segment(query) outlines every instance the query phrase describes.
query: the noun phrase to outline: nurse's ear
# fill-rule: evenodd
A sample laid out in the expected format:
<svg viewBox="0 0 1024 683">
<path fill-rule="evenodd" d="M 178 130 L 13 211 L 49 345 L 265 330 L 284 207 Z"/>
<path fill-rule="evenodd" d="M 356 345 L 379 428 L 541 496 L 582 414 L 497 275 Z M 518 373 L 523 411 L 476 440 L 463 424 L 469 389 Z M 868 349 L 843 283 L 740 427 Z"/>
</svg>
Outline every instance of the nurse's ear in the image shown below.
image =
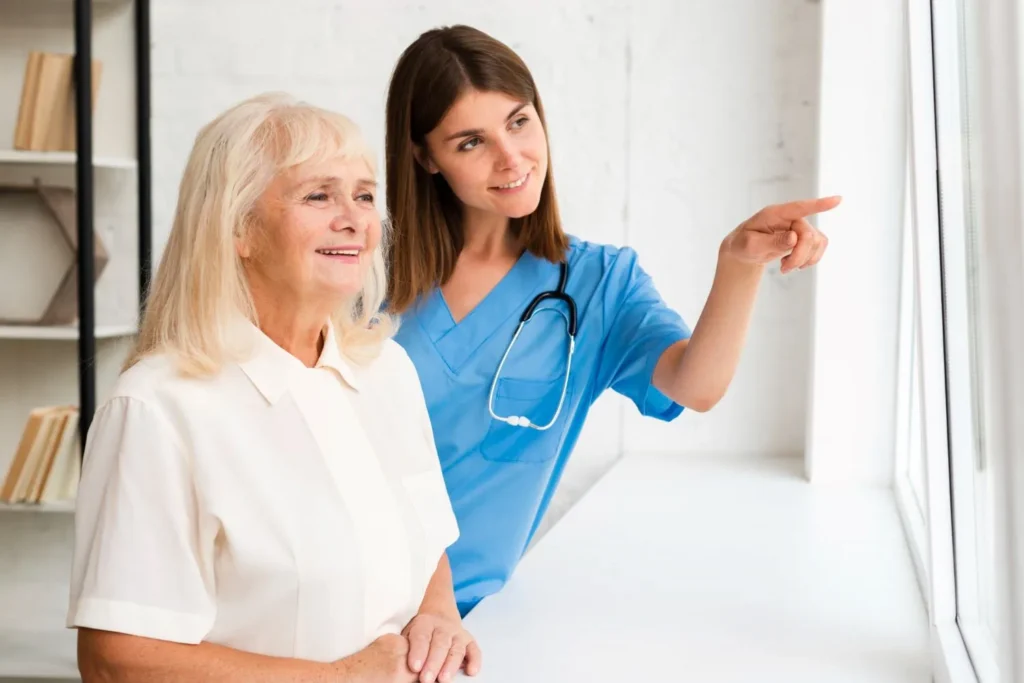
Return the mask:
<svg viewBox="0 0 1024 683">
<path fill-rule="evenodd" d="M 425 147 L 420 145 L 413 145 L 413 152 L 418 163 L 431 174 L 435 174 L 439 173 L 439 169 L 433 161 Z"/>
</svg>

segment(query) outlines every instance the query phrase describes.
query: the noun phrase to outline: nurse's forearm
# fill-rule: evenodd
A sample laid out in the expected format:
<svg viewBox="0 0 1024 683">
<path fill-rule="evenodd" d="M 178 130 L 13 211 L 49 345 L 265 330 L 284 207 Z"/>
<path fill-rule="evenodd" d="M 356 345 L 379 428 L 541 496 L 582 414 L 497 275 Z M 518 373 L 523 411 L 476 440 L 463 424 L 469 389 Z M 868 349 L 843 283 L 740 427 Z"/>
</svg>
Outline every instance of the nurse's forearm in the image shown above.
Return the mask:
<svg viewBox="0 0 1024 683">
<path fill-rule="evenodd" d="M 701 413 L 715 406 L 724 395 L 734 376 L 746 338 L 750 320 L 764 266 L 739 262 L 720 254 L 713 284 L 706 303 L 689 340 L 674 345 L 663 353 L 656 367 L 653 380 L 658 389 L 681 405 Z"/>
<path fill-rule="evenodd" d="M 259 655 L 205 642 L 195 645 L 183 644 L 91 629 L 81 629 L 79 635 L 78 661 L 83 683 L 176 683 L 183 681 L 199 683 L 364 683 L 377 679 L 381 672 L 370 671 L 357 660 L 360 654 L 332 663 L 324 663 L 288 658 Z"/>
<path fill-rule="evenodd" d="M 454 594 L 452 573 L 449 560 L 445 552 L 439 561 L 438 566 L 429 583 L 418 613 L 429 613 L 448 617 L 457 621 L 461 620 Z"/>
</svg>

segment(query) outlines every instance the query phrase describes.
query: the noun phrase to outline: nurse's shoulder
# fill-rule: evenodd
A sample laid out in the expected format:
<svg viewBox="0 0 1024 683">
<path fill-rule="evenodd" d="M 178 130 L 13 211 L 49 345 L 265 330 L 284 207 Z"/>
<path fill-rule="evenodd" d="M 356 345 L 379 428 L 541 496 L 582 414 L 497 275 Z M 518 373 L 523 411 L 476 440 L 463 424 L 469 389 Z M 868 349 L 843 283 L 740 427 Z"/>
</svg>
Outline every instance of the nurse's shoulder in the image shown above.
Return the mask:
<svg viewBox="0 0 1024 683">
<path fill-rule="evenodd" d="M 638 253 L 632 247 L 587 241 L 569 234 L 569 247 L 567 253 L 567 259 L 570 269 L 570 283 L 575 282 L 577 286 L 588 283 L 593 287 L 600 287 L 606 294 L 629 287 L 639 278 L 645 277 Z"/>
</svg>

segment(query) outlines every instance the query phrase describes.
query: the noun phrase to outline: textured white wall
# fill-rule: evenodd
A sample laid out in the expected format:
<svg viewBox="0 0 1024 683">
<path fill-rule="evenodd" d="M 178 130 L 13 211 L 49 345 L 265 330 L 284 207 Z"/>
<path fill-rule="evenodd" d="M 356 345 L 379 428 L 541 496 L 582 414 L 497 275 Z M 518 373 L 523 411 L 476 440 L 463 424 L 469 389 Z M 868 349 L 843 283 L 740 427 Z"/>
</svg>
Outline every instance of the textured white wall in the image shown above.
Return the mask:
<svg viewBox="0 0 1024 683">
<path fill-rule="evenodd" d="M 667 300 L 695 323 L 711 281 L 717 244 L 728 230 L 764 203 L 810 193 L 814 185 L 820 6 L 809 0 L 723 0 L 684 3 L 672 0 L 631 3 L 626 0 L 524 0 L 515 4 L 450 0 L 356 2 L 352 0 L 179 0 L 153 3 L 153 126 L 155 243 L 159 253 L 169 229 L 180 175 L 196 130 L 226 106 L 263 90 L 281 89 L 351 115 L 382 154 L 384 101 L 388 76 L 401 50 L 423 30 L 442 23 L 470 23 L 496 35 L 521 53 L 535 74 L 548 110 L 554 169 L 567 227 L 582 238 L 636 246 Z M 668 427 L 638 417 L 634 408 L 613 395 L 597 403 L 545 526 L 556 520 L 623 451 L 800 453 L 804 434 L 809 326 L 809 280 L 804 274 L 765 280 L 748 348 L 732 391 L 713 413 L 688 415 Z M 30 604 L 35 628 L 57 627 L 66 608 L 67 542 L 70 517 L 59 515 L 0 517 L 0 546 L 15 549 L 0 566 L 0 618 L 30 611 L 7 607 Z"/>
<path fill-rule="evenodd" d="M 667 300 L 695 323 L 713 275 L 717 244 L 730 228 L 765 203 L 813 193 L 821 6 L 809 0 L 736 0 L 630 3 L 625 0 L 523 1 L 514 6 L 439 0 L 428 4 L 395 0 L 379 3 L 318 0 L 250 3 L 240 12 L 239 0 L 159 3 L 154 8 L 154 159 L 156 244 L 161 245 L 171 220 L 179 176 L 195 129 L 229 104 L 261 90 L 282 89 L 353 116 L 382 156 L 384 103 L 388 76 L 401 50 L 422 31 L 439 24 L 467 23 L 492 33 L 520 52 L 534 73 L 548 112 L 554 171 L 567 229 L 587 239 L 636 246 Z M 604 397 L 595 408 L 551 513 L 554 520 L 624 451 L 740 452 L 795 455 L 801 453 L 805 426 L 810 291 L 807 273 L 766 278 L 747 349 L 732 390 L 716 410 L 662 426 L 644 418 L 617 396 Z"/>
</svg>

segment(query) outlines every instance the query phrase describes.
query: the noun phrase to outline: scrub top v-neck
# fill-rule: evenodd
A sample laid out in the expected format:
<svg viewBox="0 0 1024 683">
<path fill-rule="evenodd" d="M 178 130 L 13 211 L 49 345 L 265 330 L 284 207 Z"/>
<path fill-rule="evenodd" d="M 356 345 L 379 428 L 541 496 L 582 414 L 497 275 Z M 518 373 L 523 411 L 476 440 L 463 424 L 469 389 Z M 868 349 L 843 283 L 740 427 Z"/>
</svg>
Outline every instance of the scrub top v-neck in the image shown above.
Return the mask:
<svg viewBox="0 0 1024 683">
<path fill-rule="evenodd" d="M 425 295 L 404 315 L 396 338 L 415 364 L 424 392 L 444 477 L 461 533 L 449 552 L 459 609 L 463 614 L 505 584 L 529 543 L 546 510 L 590 408 L 603 391 L 610 388 L 631 399 L 641 413 L 668 421 L 684 410 L 651 385 L 653 370 L 662 351 L 691 334 L 688 325 L 666 305 L 632 249 L 594 244 L 572 238 L 566 256 L 570 272 L 566 289 L 577 305 L 578 329 L 566 394 L 556 422 L 545 431 L 513 426 L 492 418 L 487 406 L 492 382 L 525 308 L 539 292 L 557 289 L 560 266 L 524 252 L 506 276 L 457 324 L 438 288 Z M 564 303 L 552 300 L 544 302 L 524 327 L 503 368 L 494 395 L 494 412 L 500 416 L 525 415 L 535 424 L 547 424 L 557 409 L 562 393 L 568 346 Z"/>
</svg>

